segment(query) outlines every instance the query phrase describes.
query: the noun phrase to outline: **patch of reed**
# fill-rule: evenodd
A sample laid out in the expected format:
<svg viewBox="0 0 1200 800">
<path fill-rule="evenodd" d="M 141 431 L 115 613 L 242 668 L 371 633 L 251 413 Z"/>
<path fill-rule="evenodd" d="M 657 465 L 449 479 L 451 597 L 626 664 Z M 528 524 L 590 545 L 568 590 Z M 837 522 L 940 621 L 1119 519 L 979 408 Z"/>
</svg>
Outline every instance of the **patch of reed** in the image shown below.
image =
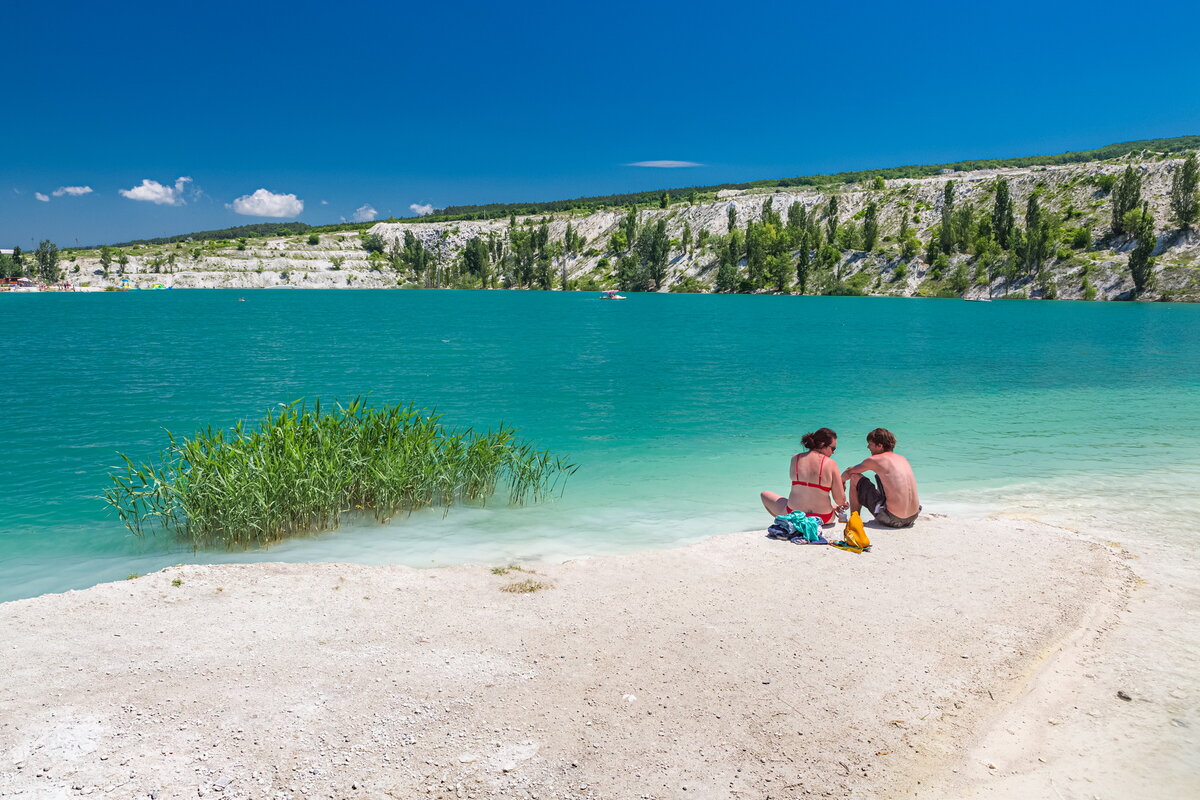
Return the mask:
<svg viewBox="0 0 1200 800">
<path fill-rule="evenodd" d="M 268 544 L 293 535 L 336 529 L 344 513 L 366 510 L 381 521 L 432 505 L 447 508 L 457 502 L 485 503 L 503 485 L 512 504 L 538 501 L 554 491 L 578 467 L 518 439 L 515 430 L 506 426 L 484 433 L 448 430 L 437 415 L 408 405 L 368 406 L 362 397 L 325 411 L 318 400 L 310 411 L 301 400 L 269 413 L 256 428 L 206 429 L 187 439 L 167 433 L 168 445 L 153 463 L 136 463 L 122 453 L 123 465 L 103 497 L 130 531 L 139 535 L 153 527 L 173 531 L 198 547 L 218 543 L 235 548 Z"/>
</svg>

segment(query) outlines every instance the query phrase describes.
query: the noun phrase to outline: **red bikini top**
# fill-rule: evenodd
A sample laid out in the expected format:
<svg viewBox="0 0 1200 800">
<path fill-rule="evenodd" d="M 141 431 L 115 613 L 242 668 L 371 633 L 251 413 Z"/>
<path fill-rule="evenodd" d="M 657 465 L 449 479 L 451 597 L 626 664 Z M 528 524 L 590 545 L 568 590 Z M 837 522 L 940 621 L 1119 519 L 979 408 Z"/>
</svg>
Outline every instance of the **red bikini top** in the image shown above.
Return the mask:
<svg viewBox="0 0 1200 800">
<path fill-rule="evenodd" d="M 793 486 L 805 486 L 815 488 L 825 492 L 831 491 L 833 485 L 827 486 L 823 486 L 818 483 L 814 483 L 798 480 L 799 476 L 799 456 L 802 454 L 797 454 L 796 465 L 796 480 L 791 481 Z M 818 470 L 817 478 L 820 479 L 826 458 L 823 454 L 821 456 L 822 460 Z"/>
</svg>

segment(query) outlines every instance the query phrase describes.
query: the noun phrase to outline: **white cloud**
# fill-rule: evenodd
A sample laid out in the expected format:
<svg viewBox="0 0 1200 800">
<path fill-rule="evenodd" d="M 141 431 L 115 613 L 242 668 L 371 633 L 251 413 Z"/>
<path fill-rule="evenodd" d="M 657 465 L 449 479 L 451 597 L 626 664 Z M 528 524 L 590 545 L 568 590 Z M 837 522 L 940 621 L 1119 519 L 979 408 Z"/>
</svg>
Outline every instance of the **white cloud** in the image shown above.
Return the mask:
<svg viewBox="0 0 1200 800">
<path fill-rule="evenodd" d="M 412 212 L 418 216 L 427 216 L 433 213 L 434 207 L 430 204 L 420 204 L 412 203 L 409 207 Z"/>
<path fill-rule="evenodd" d="M 650 161 L 633 162 L 627 166 L 658 168 L 680 168 L 704 166 L 700 163 L 687 161 L 669 160 L 654 160 Z"/>
<path fill-rule="evenodd" d="M 325 206 L 329 205 L 329 201 L 327 200 L 321 200 L 320 203 L 321 205 Z"/>
<path fill-rule="evenodd" d="M 153 180 L 144 179 L 140 185 L 127 190 L 123 189 L 119 190 L 119 194 L 128 199 L 153 203 L 161 205 L 179 206 L 185 204 L 184 191 L 186 184 L 193 180 L 189 177 L 180 177 L 175 182 L 174 186 L 165 186 Z"/>
<path fill-rule="evenodd" d="M 269 191 L 264 188 L 260 188 L 252 194 L 238 197 L 230 206 L 237 214 L 252 216 L 280 218 L 299 215 L 304 210 L 304 203 L 293 194 L 276 194 Z"/>
<path fill-rule="evenodd" d="M 377 210 L 367 203 L 355 210 L 353 217 L 354 221 L 359 222 L 373 221 L 378 215 Z"/>
<path fill-rule="evenodd" d="M 65 195 L 76 196 L 80 196 L 94 192 L 90 186 L 61 186 L 51 194 L 56 197 L 61 197 Z"/>
<path fill-rule="evenodd" d="M 50 198 L 46 195 L 40 192 L 35 192 L 35 198 L 42 202 L 49 202 Z"/>
</svg>

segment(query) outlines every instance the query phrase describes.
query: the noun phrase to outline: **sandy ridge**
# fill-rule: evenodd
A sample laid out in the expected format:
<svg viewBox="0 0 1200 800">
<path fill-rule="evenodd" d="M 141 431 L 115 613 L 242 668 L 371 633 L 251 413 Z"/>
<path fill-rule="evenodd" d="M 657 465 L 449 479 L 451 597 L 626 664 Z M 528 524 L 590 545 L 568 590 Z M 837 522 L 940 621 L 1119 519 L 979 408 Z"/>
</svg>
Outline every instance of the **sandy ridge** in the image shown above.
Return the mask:
<svg viewBox="0 0 1200 800">
<path fill-rule="evenodd" d="M 926 518 L 915 531 L 877 531 L 875 552 L 862 555 L 764 540 L 760 531 L 712 538 L 686 548 L 536 567 L 538 575 L 494 575 L 481 566 L 416 571 L 400 567 L 274 564 L 176 567 L 136 580 L 0 605 L 0 795 L 7 797 L 396 797 L 691 798 L 903 796 L 943 783 L 1048 653 L 1073 635 L 1098 636 L 1089 621 L 1099 602 L 1122 598 L 1128 590 L 1127 573 L 1110 549 L 1031 522 Z M 527 576 L 554 586 L 531 594 L 505 594 L 499 588 Z"/>
</svg>

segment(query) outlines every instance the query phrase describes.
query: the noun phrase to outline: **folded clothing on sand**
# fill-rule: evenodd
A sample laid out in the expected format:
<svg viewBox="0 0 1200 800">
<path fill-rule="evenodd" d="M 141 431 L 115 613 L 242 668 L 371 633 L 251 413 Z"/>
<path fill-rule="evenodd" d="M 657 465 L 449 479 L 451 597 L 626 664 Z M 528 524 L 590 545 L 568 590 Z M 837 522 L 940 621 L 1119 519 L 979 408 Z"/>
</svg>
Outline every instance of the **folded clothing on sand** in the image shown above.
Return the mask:
<svg viewBox="0 0 1200 800">
<path fill-rule="evenodd" d="M 792 513 L 776 517 L 774 522 L 768 529 L 768 538 L 783 539 L 791 540 L 797 537 L 802 538 L 809 542 L 818 543 L 822 540 L 819 532 L 820 524 L 818 519 L 807 515 L 802 512 L 792 512 Z"/>
</svg>

